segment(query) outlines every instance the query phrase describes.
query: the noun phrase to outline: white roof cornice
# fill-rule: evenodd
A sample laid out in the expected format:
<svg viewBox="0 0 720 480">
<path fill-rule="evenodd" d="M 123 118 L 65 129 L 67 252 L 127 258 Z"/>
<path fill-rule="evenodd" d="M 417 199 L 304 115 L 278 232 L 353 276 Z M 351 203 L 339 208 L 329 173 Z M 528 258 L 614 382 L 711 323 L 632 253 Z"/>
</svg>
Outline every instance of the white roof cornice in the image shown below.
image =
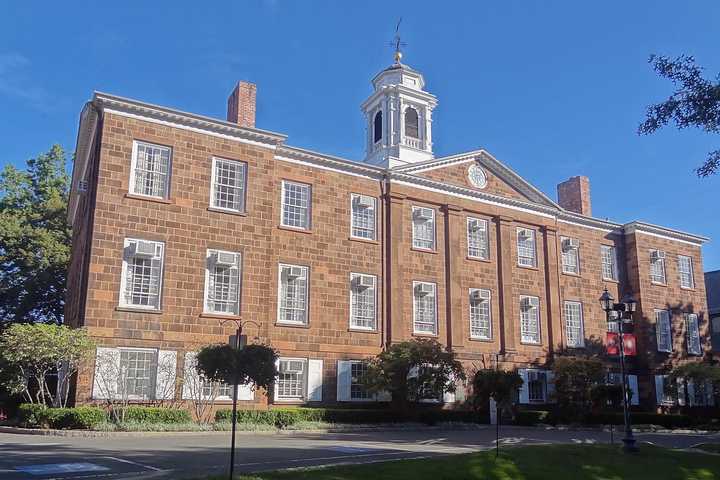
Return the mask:
<svg viewBox="0 0 720 480">
<path fill-rule="evenodd" d="M 634 221 L 623 225 L 626 234 L 640 233 L 688 243 L 699 246 L 709 241 L 708 237 L 692 234 L 678 230 L 668 228 L 638 221 Z"/>
</svg>

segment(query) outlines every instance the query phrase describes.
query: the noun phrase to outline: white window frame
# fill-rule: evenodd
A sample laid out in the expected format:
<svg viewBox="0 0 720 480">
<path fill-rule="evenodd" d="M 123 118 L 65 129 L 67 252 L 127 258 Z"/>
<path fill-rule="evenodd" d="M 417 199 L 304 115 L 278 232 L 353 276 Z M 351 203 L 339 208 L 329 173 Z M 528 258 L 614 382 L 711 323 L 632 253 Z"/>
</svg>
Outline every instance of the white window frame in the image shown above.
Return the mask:
<svg viewBox="0 0 720 480">
<path fill-rule="evenodd" d="M 309 325 L 309 302 L 310 280 L 310 268 L 307 266 L 280 263 L 278 267 L 278 279 L 277 302 L 277 324 L 282 325 Z M 282 293 L 283 289 L 283 270 L 286 268 L 291 268 L 293 267 L 302 268 L 304 271 L 305 280 L 304 311 L 304 321 L 289 321 L 285 320 L 281 313 L 283 309 L 282 303 L 283 303 Z"/>
<path fill-rule="evenodd" d="M 279 402 L 296 401 L 303 401 L 307 398 L 308 392 L 309 362 L 307 358 L 279 357 L 278 360 L 278 376 L 274 386 L 275 390 L 275 396 Z M 303 370 L 299 380 L 301 392 L 300 395 L 281 395 L 280 390 L 280 362 L 284 362 L 287 361 L 298 361 L 303 363 Z"/>
<path fill-rule="evenodd" d="M 467 254 L 468 258 L 479 259 L 485 260 L 489 259 L 489 243 L 488 220 L 475 217 L 467 217 Z M 471 222 L 479 222 L 477 223 L 484 226 L 475 231 L 471 230 Z M 472 238 L 474 234 L 477 238 Z"/>
<path fill-rule="evenodd" d="M 377 276 L 369 274 L 357 273 L 350 273 L 350 293 L 349 308 L 350 312 L 349 323 L 350 329 L 355 330 L 375 331 L 377 327 L 378 308 Z M 357 295 L 360 288 L 357 284 L 357 282 L 361 277 L 372 278 L 373 282 L 373 287 L 366 287 L 363 289 L 372 289 L 373 313 L 372 322 L 372 326 L 368 326 L 358 325 L 356 322 L 357 319 L 355 315 L 356 314 L 354 306 L 356 302 L 354 301 L 355 295 Z"/>
<path fill-rule="evenodd" d="M 652 284 L 666 285 L 667 281 L 666 262 L 665 263 L 666 258 L 658 258 L 653 261 L 653 252 L 659 252 L 666 253 L 660 250 L 654 249 L 650 251 L 650 275 Z M 653 272 L 653 268 L 654 269 L 657 263 L 659 265 L 660 273 Z"/>
<path fill-rule="evenodd" d="M 519 304 L 520 322 L 521 343 L 533 345 L 542 345 L 542 336 L 540 314 L 540 300 L 538 296 L 525 295 L 521 295 Z M 523 315 L 524 311 L 528 311 L 533 309 L 535 313 L 534 317 L 534 321 L 536 324 L 537 336 L 536 340 L 529 336 L 529 332 L 525 331 Z M 537 306 L 525 307 L 524 306 L 526 298 L 529 302 L 531 298 L 537 301 Z M 528 321 L 533 320 L 528 317 Z"/>
<path fill-rule="evenodd" d="M 657 350 L 660 352 L 671 353 L 673 349 L 672 320 L 672 314 L 669 310 L 659 309 L 655 309 L 655 320 L 656 336 Z M 665 336 L 664 332 L 665 328 L 662 324 L 666 324 L 667 328 L 667 344 L 662 341 L 663 337 Z"/>
<path fill-rule="evenodd" d="M 412 245 L 414 249 L 433 251 L 436 249 L 436 214 L 434 208 L 417 206 L 413 205 L 412 208 Z M 432 216 L 430 219 L 422 220 L 416 218 L 416 212 L 421 209 L 426 209 L 432 211 Z M 423 238 L 418 235 L 421 231 L 420 227 L 424 227 L 429 224 L 431 227 L 431 238 Z M 428 242 L 431 246 L 426 246 Z"/>
<path fill-rule="evenodd" d="M 242 253 L 215 249 L 207 249 L 206 254 L 205 282 L 204 293 L 204 313 L 216 315 L 221 315 L 236 316 L 240 315 L 241 307 L 242 267 Z M 213 259 L 217 253 L 223 253 L 233 255 L 237 258 L 234 266 L 228 268 L 236 270 L 237 280 L 237 287 L 234 311 L 228 312 L 211 308 L 210 291 L 210 287 L 211 275 L 214 275 L 214 269 L 215 265 Z"/>
<path fill-rule="evenodd" d="M 569 301 L 565 300 L 563 308 L 563 315 L 565 322 L 565 335 L 567 348 L 582 348 L 585 346 L 584 335 L 584 321 L 583 306 L 581 302 L 577 301 Z M 577 314 L 577 318 L 571 318 L 576 312 Z M 575 311 L 571 311 L 571 309 L 576 309 Z M 577 325 L 572 324 L 577 323 Z"/>
<path fill-rule="evenodd" d="M 119 372 L 123 372 L 123 361 L 122 359 L 123 353 L 128 353 L 132 352 L 139 353 L 150 353 L 155 357 L 150 360 L 149 374 L 150 382 L 148 386 L 149 395 L 142 395 L 130 394 L 127 388 L 123 389 L 120 389 L 118 384 L 118 392 L 125 392 L 125 395 L 128 400 L 140 400 L 144 401 L 156 399 L 156 392 L 159 356 L 159 350 L 151 348 L 118 347 L 118 366 Z M 117 382 L 126 381 L 130 378 L 126 375 L 128 374 L 121 375 Z"/>
<path fill-rule="evenodd" d="M 694 313 L 686 313 L 685 315 L 686 337 L 687 351 L 689 355 L 695 355 L 697 356 L 702 355 L 702 345 L 699 327 L 699 322 L 698 315 Z"/>
<path fill-rule="evenodd" d="M 569 237 L 561 237 L 560 248 L 561 246 L 561 260 L 562 274 L 579 275 L 580 273 L 580 262 L 579 247 L 573 247 L 565 248 L 565 242 L 572 239 Z M 571 263 L 574 262 L 574 265 Z"/>
<path fill-rule="evenodd" d="M 364 389 L 365 396 L 361 397 L 353 397 L 353 385 L 358 385 L 358 383 L 353 383 L 354 378 L 352 371 L 353 367 L 362 366 L 365 371 L 367 371 L 367 362 L 361 361 L 350 361 L 350 370 L 349 393 L 349 401 L 354 402 L 369 402 L 375 400 L 375 396 L 371 394 Z"/>
<path fill-rule="evenodd" d="M 213 156 L 212 160 L 210 194 L 209 205 L 213 209 L 236 213 L 246 213 L 247 189 L 247 181 L 248 166 L 246 162 Z M 228 188 L 236 188 L 240 189 L 240 208 L 231 208 L 218 205 L 216 197 L 217 187 L 217 171 L 219 163 L 237 164 L 242 172 L 242 186 L 231 186 L 227 185 Z"/>
<path fill-rule="evenodd" d="M 412 285 L 413 287 L 412 295 L 413 301 L 413 333 L 421 335 L 438 335 L 438 319 L 437 284 L 433 282 L 413 281 Z M 419 330 L 416 325 L 419 323 L 426 325 L 430 322 L 418 322 L 418 313 L 417 309 L 418 295 L 418 285 L 433 285 L 433 292 L 422 296 L 432 295 L 434 306 L 432 313 L 433 313 L 433 331 Z"/>
<path fill-rule="evenodd" d="M 695 288 L 694 275 L 694 271 L 693 260 L 691 256 L 682 255 L 678 255 L 678 272 L 680 281 L 680 285 L 682 288 L 693 289 Z M 684 261 L 686 261 L 687 271 L 685 269 L 686 267 L 682 265 Z"/>
<path fill-rule="evenodd" d="M 128 193 L 132 195 L 150 198 L 165 199 L 169 198 L 170 187 L 173 159 L 173 151 L 171 147 L 138 140 L 133 140 L 131 164 Z M 151 195 L 141 192 L 136 192 L 135 189 L 138 151 L 140 145 L 147 147 L 168 151 L 168 159 L 167 172 L 165 175 L 165 182 L 163 195 Z"/>
<path fill-rule="evenodd" d="M 162 307 L 162 296 L 164 269 L 164 260 L 165 246 L 164 242 L 131 238 L 125 238 L 122 253 L 122 266 L 119 301 L 118 305 L 123 308 L 127 308 L 154 311 L 159 311 Z M 151 259 L 151 261 L 159 259 L 160 264 L 157 282 L 157 296 L 156 305 L 149 305 L 135 304 L 127 302 L 128 277 L 129 260 L 133 258 L 126 253 L 131 243 L 140 241 L 155 244 L 156 253 Z M 160 254 L 156 254 L 159 246 Z"/>
<path fill-rule="evenodd" d="M 493 331 L 492 324 L 492 302 L 491 292 L 489 289 L 469 288 L 469 316 L 470 338 L 476 340 L 492 340 L 492 335 Z M 474 323 L 482 323 L 487 321 L 487 335 L 477 334 L 473 334 L 474 331 L 481 331 L 485 328 L 478 326 L 474 327 Z M 473 300 L 473 295 L 475 291 L 482 292 L 483 300 Z M 473 305 L 476 303 L 484 305 L 482 307 Z M 487 311 L 486 315 L 480 309 Z"/>
<path fill-rule="evenodd" d="M 525 268 L 533 268 L 537 267 L 537 256 L 536 233 L 533 229 L 522 227 L 517 227 L 516 232 L 516 240 L 517 262 L 518 266 Z M 522 232 L 529 232 L 528 240 L 521 240 Z M 521 255 L 521 250 L 526 250 L 531 251 L 531 258 L 526 255 Z M 530 263 L 525 262 L 530 258 Z"/>
<path fill-rule="evenodd" d="M 312 185 L 306 183 L 289 180 L 282 180 L 281 187 L 280 225 L 289 228 L 301 230 L 311 230 L 312 221 L 311 223 L 312 216 Z M 306 189 L 307 195 L 307 207 L 292 206 L 295 208 L 305 209 L 305 217 L 303 225 L 292 225 L 285 222 L 286 202 L 286 191 L 288 185 L 291 185 Z"/>
<path fill-rule="evenodd" d="M 601 269 L 602 279 L 605 280 L 618 281 L 618 273 L 617 250 L 615 246 L 611 245 L 601 245 Z M 611 275 L 609 276 L 605 275 L 605 270 L 606 266 L 609 267 Z M 606 255 L 609 262 L 606 261 Z"/>
<path fill-rule="evenodd" d="M 377 237 L 377 198 L 373 196 L 353 193 L 350 196 L 350 237 L 355 239 L 376 241 Z M 360 235 L 356 234 L 356 227 L 359 233 L 368 229 L 364 226 L 360 226 L 356 224 L 356 215 L 359 215 L 359 209 L 361 209 L 372 212 L 372 229 L 369 236 Z M 362 197 L 372 199 L 373 203 L 373 207 L 360 206 L 359 201 Z"/>
</svg>

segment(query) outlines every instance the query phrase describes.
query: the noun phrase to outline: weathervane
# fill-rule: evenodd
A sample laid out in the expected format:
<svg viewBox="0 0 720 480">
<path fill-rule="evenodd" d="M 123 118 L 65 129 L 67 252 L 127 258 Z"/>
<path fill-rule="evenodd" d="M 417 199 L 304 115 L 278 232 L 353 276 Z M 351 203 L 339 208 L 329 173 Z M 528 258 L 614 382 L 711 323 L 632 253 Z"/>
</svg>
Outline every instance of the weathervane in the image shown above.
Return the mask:
<svg viewBox="0 0 720 480">
<path fill-rule="evenodd" d="M 394 56 L 395 62 L 399 64 L 402 57 L 401 47 L 408 45 L 406 43 L 401 41 L 401 38 L 399 32 L 399 28 L 402 21 L 402 17 L 401 16 L 396 26 L 395 35 L 394 40 L 388 44 L 395 48 L 395 52 Z"/>
</svg>

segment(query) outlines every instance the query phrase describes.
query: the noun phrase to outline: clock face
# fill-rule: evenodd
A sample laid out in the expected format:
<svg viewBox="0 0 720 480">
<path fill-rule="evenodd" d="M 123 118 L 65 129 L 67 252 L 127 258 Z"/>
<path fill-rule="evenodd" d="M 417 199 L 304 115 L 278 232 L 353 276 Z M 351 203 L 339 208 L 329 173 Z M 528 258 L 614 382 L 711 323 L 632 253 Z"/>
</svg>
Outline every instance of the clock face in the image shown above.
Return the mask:
<svg viewBox="0 0 720 480">
<path fill-rule="evenodd" d="M 468 170 L 468 178 L 470 182 L 474 187 L 482 189 L 487 185 L 487 178 L 485 173 L 481 166 L 477 164 L 472 164 Z"/>
</svg>

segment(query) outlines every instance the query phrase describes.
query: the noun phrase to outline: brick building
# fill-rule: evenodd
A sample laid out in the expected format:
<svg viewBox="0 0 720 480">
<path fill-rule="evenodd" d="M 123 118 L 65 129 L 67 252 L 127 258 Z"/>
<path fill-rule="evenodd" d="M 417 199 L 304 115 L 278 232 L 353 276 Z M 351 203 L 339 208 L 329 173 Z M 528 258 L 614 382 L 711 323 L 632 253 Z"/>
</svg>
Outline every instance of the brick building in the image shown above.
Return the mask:
<svg viewBox="0 0 720 480">
<path fill-rule="evenodd" d="M 521 403 L 546 403 L 553 382 L 546 363 L 556 355 L 600 346 L 608 329 L 597 299 L 606 286 L 615 298 L 631 292 L 638 300 L 638 357 L 631 363 L 633 402 L 650 407 L 673 400 L 662 397 L 662 375 L 672 363 L 698 359 L 708 347 L 705 288 L 702 274 L 701 236 L 640 222 L 622 224 L 592 217 L 589 180 L 575 176 L 558 186 L 558 201 L 554 201 L 484 149 L 438 158 L 433 155 L 432 114 L 437 99 L 425 90 L 423 75 L 398 61 L 372 79 L 373 91 L 362 107 L 367 120 L 367 158 L 354 161 L 289 146 L 284 135 L 255 128 L 256 86 L 241 81 L 229 98 L 226 121 L 97 92 L 81 113 L 68 217 L 73 225 L 73 247 L 66 312 L 67 324 L 86 327 L 99 344 L 97 362 L 77 377 L 76 399 L 80 404 L 118 394 L 122 388 L 131 399 L 188 398 L 182 380 L 198 346 L 225 341 L 236 327 L 225 319 L 253 320 L 245 327 L 249 337 L 270 344 L 281 352 L 280 376 L 270 395 L 242 387 L 239 397 L 246 408 L 272 404 L 373 402 L 356 382 L 366 360 L 388 344 L 417 337 L 433 337 L 455 351 L 468 369 L 495 366 L 518 368 L 526 381 L 518 396 Z M 445 397 L 446 402 L 461 401 L 464 389 Z"/>
</svg>

